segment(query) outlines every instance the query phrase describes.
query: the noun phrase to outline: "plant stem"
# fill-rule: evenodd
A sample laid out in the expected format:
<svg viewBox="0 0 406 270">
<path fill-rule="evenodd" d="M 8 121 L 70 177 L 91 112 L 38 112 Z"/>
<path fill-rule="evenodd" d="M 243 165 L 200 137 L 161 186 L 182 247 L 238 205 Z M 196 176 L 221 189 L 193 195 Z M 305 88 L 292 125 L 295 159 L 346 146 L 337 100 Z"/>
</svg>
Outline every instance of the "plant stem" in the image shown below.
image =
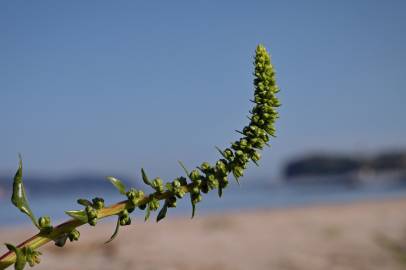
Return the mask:
<svg viewBox="0 0 406 270">
<path fill-rule="evenodd" d="M 46 235 L 39 233 L 24 241 L 17 246 L 19 248 L 26 247 L 30 247 L 36 249 L 46 244 L 51 241 L 56 239 L 66 233 L 68 233 L 74 229 L 87 223 L 72 219 L 58 225 L 54 227 L 51 233 Z M 99 210 L 98 213 L 98 219 L 100 219 L 119 214 L 121 212 L 125 209 L 129 209 L 135 207 L 127 201 L 129 200 L 125 200 L 109 206 Z M 0 270 L 5 269 L 16 262 L 16 256 L 15 252 L 9 251 L 0 257 Z M 151 198 L 155 198 L 159 200 L 164 200 L 168 198 L 171 194 L 170 192 L 158 193 L 156 192 L 144 197 L 137 205 L 142 205 L 147 203 L 153 199 Z M 193 185 L 189 184 L 181 187 L 187 194 Z"/>
</svg>

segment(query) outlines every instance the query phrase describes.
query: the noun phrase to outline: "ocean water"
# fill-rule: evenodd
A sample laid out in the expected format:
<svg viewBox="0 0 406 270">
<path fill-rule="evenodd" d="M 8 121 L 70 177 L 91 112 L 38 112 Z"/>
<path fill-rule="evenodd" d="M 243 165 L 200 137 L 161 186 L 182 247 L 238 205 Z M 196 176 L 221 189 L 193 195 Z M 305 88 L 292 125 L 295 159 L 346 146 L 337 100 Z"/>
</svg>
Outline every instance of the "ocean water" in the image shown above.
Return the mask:
<svg viewBox="0 0 406 270">
<path fill-rule="evenodd" d="M 203 196 L 203 201 L 197 205 L 197 214 L 203 214 L 246 211 L 261 209 L 296 207 L 320 204 L 343 203 L 362 200 L 373 200 L 406 197 L 406 183 L 395 183 L 376 185 L 359 185 L 355 186 L 343 184 L 294 184 L 290 183 L 276 184 L 270 184 L 258 182 L 248 182 L 242 181 L 241 185 L 232 183 L 229 188 L 225 189 L 222 198 L 218 197 L 216 189 Z M 59 192 L 58 194 L 42 195 L 30 194 L 29 199 L 31 208 L 37 217 L 45 215 L 51 216 L 54 225 L 70 217 L 64 215 L 65 210 L 83 209 L 75 202 L 79 198 L 85 198 L 86 194 Z M 13 206 L 8 198 L 2 197 L 0 201 L 0 226 L 18 225 L 29 224 L 29 219 Z M 191 208 L 189 196 L 187 194 L 183 199 L 179 200 L 177 209 L 168 209 L 168 218 L 172 215 L 181 216 L 191 216 Z M 104 197 L 107 205 L 126 199 L 112 188 L 108 190 L 98 190 L 92 195 Z M 137 209 L 132 215 L 143 220 L 144 213 Z"/>
</svg>

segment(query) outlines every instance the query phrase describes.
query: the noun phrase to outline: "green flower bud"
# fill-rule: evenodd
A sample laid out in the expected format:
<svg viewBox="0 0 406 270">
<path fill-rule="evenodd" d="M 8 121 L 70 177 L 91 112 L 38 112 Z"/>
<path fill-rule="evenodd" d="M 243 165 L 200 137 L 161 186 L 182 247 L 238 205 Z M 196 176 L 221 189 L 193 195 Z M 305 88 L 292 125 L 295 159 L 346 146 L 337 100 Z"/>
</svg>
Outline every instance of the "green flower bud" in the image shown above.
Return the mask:
<svg viewBox="0 0 406 270">
<path fill-rule="evenodd" d="M 181 187 L 181 184 L 179 180 L 177 179 L 176 178 L 173 182 L 173 186 L 174 188 L 178 188 Z"/>
<path fill-rule="evenodd" d="M 94 226 L 96 226 L 97 222 L 97 219 L 92 219 L 88 221 L 89 225 Z"/>
<path fill-rule="evenodd" d="M 211 165 L 207 162 L 203 162 L 200 167 L 200 168 L 203 172 L 207 172 L 211 170 Z"/>
<path fill-rule="evenodd" d="M 51 225 L 51 221 L 49 216 L 42 216 L 44 217 L 40 217 L 38 221 L 38 223 L 41 228 L 45 227 L 49 227 Z"/>
<path fill-rule="evenodd" d="M 233 159 L 234 155 L 233 156 L 233 151 L 230 149 L 228 148 L 224 150 L 224 155 L 226 159 L 231 160 Z"/>
<path fill-rule="evenodd" d="M 252 138 L 250 137 L 254 137 L 254 134 L 249 127 L 245 127 L 243 130 L 243 134 L 246 136 Z"/>
<path fill-rule="evenodd" d="M 128 214 L 129 213 L 124 210 L 120 215 L 119 218 L 119 222 L 121 226 L 123 226 L 130 225 L 131 223 L 131 219 Z"/>
<path fill-rule="evenodd" d="M 181 198 L 187 193 L 182 189 L 184 188 L 179 187 L 181 188 L 177 188 L 174 192 L 174 194 L 177 196 L 175 197 Z"/>
<path fill-rule="evenodd" d="M 149 202 L 148 206 L 151 211 L 157 211 L 155 210 L 159 209 L 160 205 L 159 201 L 155 198 L 154 198 Z"/>
<path fill-rule="evenodd" d="M 252 160 L 255 161 L 259 161 L 261 157 L 260 153 L 258 151 L 254 151 L 254 152 L 251 157 Z"/>
<path fill-rule="evenodd" d="M 251 140 L 251 142 L 254 148 L 261 149 L 263 149 L 264 145 L 265 147 L 265 143 L 262 139 L 258 138 L 255 138 Z"/>
<path fill-rule="evenodd" d="M 240 159 L 244 156 L 244 152 L 240 150 L 237 150 L 235 154 L 236 154 L 236 157 Z"/>
<path fill-rule="evenodd" d="M 194 169 L 190 174 L 190 179 L 195 182 L 196 181 L 200 179 L 201 177 L 200 172 L 196 169 Z"/>
<path fill-rule="evenodd" d="M 71 242 L 74 241 L 78 241 L 80 236 L 80 232 L 78 230 L 74 229 L 70 232 L 69 231 L 68 237 Z"/>
<path fill-rule="evenodd" d="M 210 174 L 209 175 L 208 174 L 206 178 L 207 180 L 207 184 L 209 188 L 209 189 L 213 189 L 218 187 L 218 182 L 215 176 L 216 175 Z"/>
<path fill-rule="evenodd" d="M 38 224 L 40 228 L 40 232 L 44 234 L 48 234 L 52 232 L 53 228 L 53 226 L 51 224 L 51 220 L 49 216 L 43 216 L 45 217 L 40 217 L 38 220 Z"/>
<path fill-rule="evenodd" d="M 244 169 L 241 167 L 237 166 L 233 168 L 233 172 L 235 176 L 239 178 L 239 177 L 243 176 Z"/>
<path fill-rule="evenodd" d="M 248 127 L 250 130 L 251 131 L 255 133 L 256 133 L 257 129 L 257 126 L 253 125 L 251 125 Z"/>
<path fill-rule="evenodd" d="M 235 150 L 236 151 L 240 150 L 241 147 L 239 142 L 234 142 L 233 144 L 232 142 L 231 148 Z"/>
<path fill-rule="evenodd" d="M 164 189 L 163 184 L 163 182 L 161 178 L 158 177 L 156 178 L 152 181 L 152 187 L 159 193 L 163 193 Z"/>
<path fill-rule="evenodd" d="M 97 197 L 92 199 L 93 207 L 97 210 L 104 208 L 104 199 L 102 198 Z"/>
<path fill-rule="evenodd" d="M 254 102 L 256 103 L 260 103 L 264 100 L 258 96 L 257 95 L 254 99 Z"/>
<path fill-rule="evenodd" d="M 263 119 L 267 120 L 271 118 L 271 115 L 267 113 L 264 113 L 262 116 Z"/>
<path fill-rule="evenodd" d="M 26 261 L 29 265 L 31 267 L 35 266 L 35 265 L 40 263 L 40 257 L 38 256 L 42 255 L 42 253 L 33 249 L 34 248 L 28 247 L 23 247 L 21 250 L 24 255 L 25 255 Z"/>
<path fill-rule="evenodd" d="M 199 187 L 195 186 L 194 186 L 191 191 L 191 193 L 196 193 L 194 194 L 200 193 L 200 191 Z"/>
<path fill-rule="evenodd" d="M 123 209 L 125 210 L 121 211 L 120 215 L 125 216 L 129 216 L 129 213 L 127 209 Z"/>
<path fill-rule="evenodd" d="M 227 170 L 226 161 L 224 160 L 220 160 L 216 162 L 216 169 L 217 173 L 219 173 L 221 175 L 225 175 L 227 174 Z"/>
<path fill-rule="evenodd" d="M 126 194 L 129 200 L 134 206 L 137 205 L 138 205 L 139 201 L 141 201 L 144 197 L 144 192 L 141 190 L 137 190 L 133 188 L 131 188 Z"/>
<path fill-rule="evenodd" d="M 91 206 L 86 206 L 85 211 L 87 215 L 88 219 L 88 223 L 92 226 L 95 226 L 97 222 L 97 210 L 96 210 Z"/>
<path fill-rule="evenodd" d="M 240 147 L 243 149 L 247 148 L 249 145 L 247 140 L 245 139 L 241 139 L 240 142 Z"/>
<path fill-rule="evenodd" d="M 261 118 L 257 115 L 254 115 L 251 119 L 251 120 L 253 123 L 257 123 L 260 119 Z"/>
<path fill-rule="evenodd" d="M 170 192 L 173 192 L 174 190 L 173 183 L 167 182 L 165 185 L 166 190 Z"/>
</svg>

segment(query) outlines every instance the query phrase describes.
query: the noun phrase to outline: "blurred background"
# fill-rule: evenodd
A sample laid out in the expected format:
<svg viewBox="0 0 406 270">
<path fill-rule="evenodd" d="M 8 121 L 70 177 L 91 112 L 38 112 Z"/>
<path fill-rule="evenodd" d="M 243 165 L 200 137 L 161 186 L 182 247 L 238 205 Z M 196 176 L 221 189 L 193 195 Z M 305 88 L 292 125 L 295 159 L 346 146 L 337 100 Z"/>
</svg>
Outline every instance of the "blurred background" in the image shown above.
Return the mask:
<svg viewBox="0 0 406 270">
<path fill-rule="evenodd" d="M 10 204 L 12 178 L 18 166 L 17 153 L 23 154 L 24 178 L 32 208 L 37 216 L 50 215 L 55 223 L 66 219 L 62 210 L 77 209 L 76 198 L 102 195 L 110 204 L 123 199 L 104 178 L 109 175 L 122 179 L 126 184 L 141 188 L 140 168 L 144 168 L 151 177 L 160 177 L 168 181 L 184 173 L 177 161 L 182 160 L 190 170 L 204 161 L 213 162 L 220 157 L 214 146 L 225 148 L 240 135 L 233 131 L 248 124 L 246 116 L 251 108 L 253 57 L 257 44 L 264 44 L 271 54 L 281 92 L 280 118 L 277 124 L 277 136 L 263 153 L 260 167 L 249 166 L 240 186 L 233 183 L 220 200 L 213 191 L 198 206 L 198 217 L 190 222 L 191 207 L 186 199 L 160 224 L 142 224 L 142 213 L 136 213 L 140 218 L 110 245 L 102 245 L 113 225 L 108 222 L 95 229 L 84 228 L 83 241 L 68 246 L 65 253 L 50 244 L 38 269 L 108 269 L 121 267 L 139 269 L 406 269 L 406 131 L 405 118 L 406 1 L 354 1 L 163 1 L 156 2 L 126 1 L 1 1 L 0 6 L 0 242 L 19 242 L 34 232 L 28 220 Z"/>
</svg>

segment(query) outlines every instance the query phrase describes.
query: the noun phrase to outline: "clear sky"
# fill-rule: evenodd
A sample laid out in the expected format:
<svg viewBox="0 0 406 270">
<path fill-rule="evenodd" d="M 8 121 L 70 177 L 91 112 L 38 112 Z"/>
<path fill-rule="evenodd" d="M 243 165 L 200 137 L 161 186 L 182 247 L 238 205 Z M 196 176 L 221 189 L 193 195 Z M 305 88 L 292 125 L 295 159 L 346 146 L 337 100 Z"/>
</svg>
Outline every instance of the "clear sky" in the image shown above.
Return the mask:
<svg viewBox="0 0 406 270">
<path fill-rule="evenodd" d="M 183 173 L 176 160 L 182 160 L 190 168 L 204 161 L 213 161 L 219 156 L 213 146 L 224 147 L 239 136 L 233 131 L 246 125 L 252 94 L 252 59 L 256 45 L 261 42 L 270 50 L 281 90 L 281 118 L 277 125 L 278 137 L 264 153 L 261 168 L 248 170 L 248 177 L 263 177 L 278 174 L 283 163 L 290 158 L 308 151 L 371 152 L 387 148 L 406 147 L 406 1 L 367 1 L 0 1 L 0 171 L 12 175 L 17 166 L 17 152 L 23 153 L 26 173 L 49 173 L 57 175 L 80 171 L 108 174 L 122 173 L 137 177 L 142 166 L 153 176 L 173 177 Z"/>
</svg>

